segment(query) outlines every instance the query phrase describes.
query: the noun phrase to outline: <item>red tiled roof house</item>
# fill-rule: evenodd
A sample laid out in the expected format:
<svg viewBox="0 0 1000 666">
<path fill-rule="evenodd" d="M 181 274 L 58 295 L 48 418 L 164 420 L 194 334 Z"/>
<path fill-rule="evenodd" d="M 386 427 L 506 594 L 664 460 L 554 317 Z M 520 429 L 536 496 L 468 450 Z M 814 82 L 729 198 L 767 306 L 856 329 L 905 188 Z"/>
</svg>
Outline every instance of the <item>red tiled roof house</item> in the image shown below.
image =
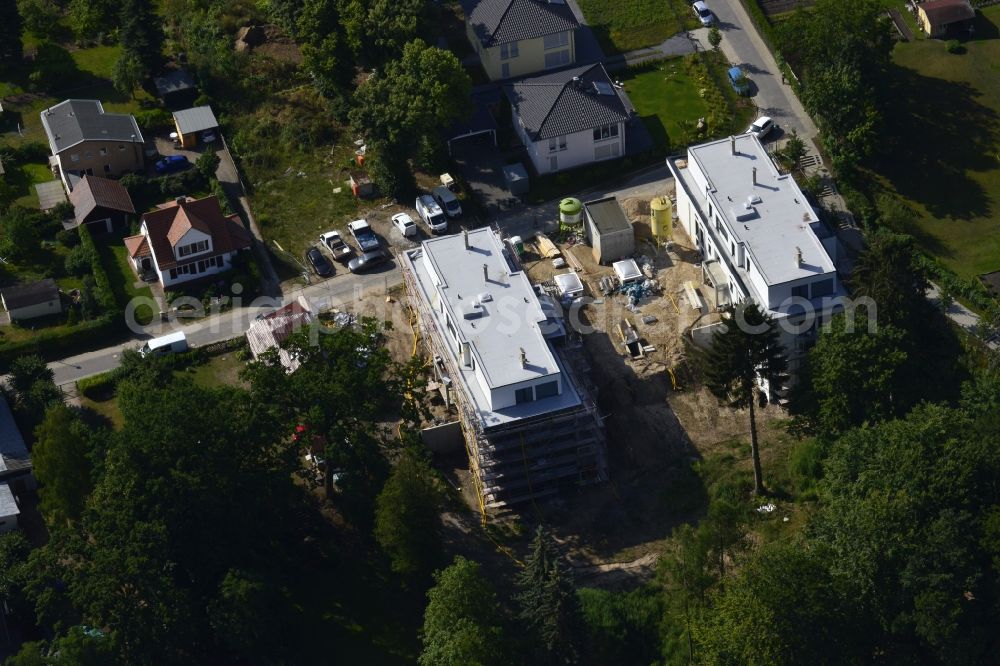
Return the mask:
<svg viewBox="0 0 1000 666">
<path fill-rule="evenodd" d="M 134 215 L 136 211 L 127 190 L 117 181 L 95 176 L 85 175 L 70 193 L 69 198 L 74 207 L 76 221 L 77 225 L 89 224 L 92 231 L 101 232 L 110 232 L 115 228 L 121 228 L 125 226 L 130 215 Z"/>
<path fill-rule="evenodd" d="M 222 272 L 232 268 L 232 258 L 240 251 L 251 247 L 251 238 L 238 218 L 224 216 L 215 195 L 196 200 L 184 197 L 159 206 L 157 210 L 142 215 L 139 235 L 123 239 L 134 268 L 139 276 L 154 271 L 164 287 L 170 286 Z"/>
</svg>

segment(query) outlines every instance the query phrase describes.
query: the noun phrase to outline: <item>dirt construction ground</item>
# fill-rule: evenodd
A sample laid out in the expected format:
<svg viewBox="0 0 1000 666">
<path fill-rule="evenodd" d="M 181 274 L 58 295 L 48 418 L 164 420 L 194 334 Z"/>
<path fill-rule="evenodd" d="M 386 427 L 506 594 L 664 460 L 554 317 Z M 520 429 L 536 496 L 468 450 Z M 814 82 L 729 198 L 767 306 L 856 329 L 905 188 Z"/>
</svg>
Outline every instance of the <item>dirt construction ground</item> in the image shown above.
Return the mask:
<svg viewBox="0 0 1000 666">
<path fill-rule="evenodd" d="M 699 517 L 706 504 L 706 491 L 691 467 L 696 460 L 717 455 L 749 457 L 742 443 L 748 441 L 748 414 L 723 408 L 699 383 L 695 360 L 684 336 L 686 330 L 718 322 L 713 289 L 703 283 L 699 257 L 681 227 L 675 227 L 670 248 L 655 244 L 649 230 L 648 200 L 626 199 L 621 202 L 628 218 L 635 221 L 637 261 L 656 286 L 630 309 L 628 296 L 621 294 L 603 295 L 600 279 L 614 274 L 610 266 L 596 264 L 590 247 L 572 233 L 554 240 L 568 266 L 556 270 L 551 257 L 544 257 L 535 239 L 526 241 L 523 265 L 531 281 L 553 288 L 552 276 L 581 268 L 577 272 L 585 287 L 585 304 L 575 317 L 571 308 L 567 321 L 581 336 L 607 434 L 611 482 L 521 508 L 520 515 L 506 519 L 512 525 L 506 542 L 517 550 L 537 522 L 548 526 L 565 546 L 582 584 L 610 586 L 652 575 L 659 551 L 675 526 Z M 647 351 L 634 360 L 621 343 L 617 324 L 625 317 L 634 325 Z M 773 420 L 784 412 L 771 406 L 759 413 L 759 429 L 765 446 Z M 472 484 L 460 456 L 456 456 L 451 470 L 457 485 L 471 491 Z M 686 281 L 698 289 L 700 308 L 688 301 Z M 471 492 L 462 492 L 471 509 L 477 508 Z"/>
<path fill-rule="evenodd" d="M 577 272 L 585 287 L 585 304 L 574 318 L 572 308 L 567 321 L 581 336 L 607 434 L 611 483 L 587 487 L 553 500 L 520 507 L 520 513 L 495 522 L 502 541 L 519 552 L 538 522 L 547 525 L 566 548 L 582 585 L 612 586 L 651 576 L 664 541 L 677 525 L 698 518 L 706 505 L 706 490 L 691 467 L 697 460 L 715 456 L 733 456 L 743 463 L 748 456 L 748 414 L 724 408 L 700 385 L 693 352 L 683 335 L 686 331 L 718 321 L 712 288 L 703 283 L 698 254 L 680 226 L 674 227 L 671 247 L 656 246 L 648 230 L 648 200 L 622 200 L 627 216 L 636 222 L 636 263 L 645 264 L 657 287 L 630 309 L 627 295 L 602 295 L 600 279 L 614 274 L 610 266 L 596 264 L 590 247 L 572 234 L 553 239 L 569 266 L 555 269 L 551 257 L 543 257 L 535 239 L 526 241 L 523 265 L 531 281 L 552 287 L 552 276 L 581 267 Z M 478 508 L 464 452 L 434 458 L 468 506 L 467 512 L 449 512 L 443 516 L 450 548 L 482 561 L 509 562 L 478 530 Z M 342 310 L 393 323 L 386 342 L 397 361 L 409 360 L 414 347 L 405 293 L 396 289 L 387 301 L 382 294 L 342 306 Z M 634 360 L 621 343 L 617 326 L 626 317 L 634 326 L 648 351 Z M 773 406 L 757 413 L 766 466 L 768 437 L 776 432 L 773 422 L 785 413 Z M 439 399 L 427 396 L 435 424 L 453 419 Z M 686 295 L 685 282 L 697 288 L 702 307 L 694 307 Z M 393 244 L 410 244 L 398 237 Z M 392 231 L 378 229 L 391 239 Z"/>
</svg>

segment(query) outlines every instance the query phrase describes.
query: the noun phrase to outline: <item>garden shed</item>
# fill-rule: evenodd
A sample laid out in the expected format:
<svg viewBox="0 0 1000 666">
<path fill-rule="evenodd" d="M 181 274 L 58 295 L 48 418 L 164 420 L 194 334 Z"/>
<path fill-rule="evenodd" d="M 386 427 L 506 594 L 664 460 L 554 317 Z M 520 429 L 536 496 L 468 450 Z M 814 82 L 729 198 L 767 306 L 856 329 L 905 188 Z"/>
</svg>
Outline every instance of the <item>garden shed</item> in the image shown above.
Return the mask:
<svg viewBox="0 0 1000 666">
<path fill-rule="evenodd" d="M 55 314 L 62 312 L 61 300 L 57 284 L 51 277 L 36 282 L 20 284 L 6 288 L 0 293 L 0 300 L 12 321 L 25 320 Z"/>
<path fill-rule="evenodd" d="M 584 204 L 586 238 L 593 248 L 593 256 L 595 261 L 602 264 L 607 264 L 632 255 L 635 250 L 634 231 L 617 199 L 613 196 L 607 198 L 591 201 Z"/>
</svg>

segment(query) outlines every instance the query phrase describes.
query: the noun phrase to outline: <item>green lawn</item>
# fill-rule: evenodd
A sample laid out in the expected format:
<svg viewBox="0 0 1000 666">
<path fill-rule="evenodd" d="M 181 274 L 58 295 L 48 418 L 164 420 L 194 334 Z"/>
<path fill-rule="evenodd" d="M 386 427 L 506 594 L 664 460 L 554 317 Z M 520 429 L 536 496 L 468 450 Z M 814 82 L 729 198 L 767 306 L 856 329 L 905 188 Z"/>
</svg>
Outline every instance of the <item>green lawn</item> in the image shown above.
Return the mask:
<svg viewBox="0 0 1000 666">
<path fill-rule="evenodd" d="M 106 418 L 112 427 L 116 430 L 120 430 L 123 426 L 123 416 L 114 397 L 111 397 L 105 400 L 96 401 L 81 395 L 79 400 L 82 408 L 89 409 Z"/>
<path fill-rule="evenodd" d="M 676 152 L 689 144 L 740 131 L 749 123 L 754 113 L 753 104 L 735 94 L 726 77 L 727 64 L 719 53 L 702 54 L 708 71 L 708 79 L 704 80 L 685 66 L 685 61 L 693 57 L 677 58 L 628 70 L 621 76 L 625 89 L 656 144 L 658 150 L 664 153 Z M 724 127 L 711 128 L 712 136 L 700 135 L 696 128 L 698 119 L 711 116 L 709 103 L 703 92 L 712 88 L 718 90 L 725 101 Z"/>
<path fill-rule="evenodd" d="M 5 176 L 10 184 L 14 186 L 19 196 L 13 203 L 28 208 L 38 208 L 40 204 L 34 184 L 48 182 L 54 179 L 52 172 L 46 164 L 28 163 L 12 167 Z"/>
<path fill-rule="evenodd" d="M 580 7 L 606 55 L 657 45 L 681 31 L 699 26 L 687 0 L 579 0 Z"/>
<path fill-rule="evenodd" d="M 234 351 L 229 351 L 212 357 L 205 363 L 187 368 L 183 371 L 178 371 L 177 375 L 183 373 L 189 375 L 195 384 L 208 388 L 218 388 L 224 386 L 236 386 L 248 389 L 248 385 L 241 381 L 238 376 L 239 371 L 245 366 L 244 362 L 238 360 Z"/>
<path fill-rule="evenodd" d="M 691 130 L 698 119 L 708 115 L 708 103 L 699 94 L 699 85 L 686 70 L 681 59 L 677 58 L 657 64 L 649 68 L 626 74 L 622 79 L 626 91 L 659 150 L 666 153 L 673 147 L 677 147 L 690 143 L 693 138 Z"/>
<path fill-rule="evenodd" d="M 911 231 L 926 251 L 940 258 L 952 270 L 965 278 L 1000 269 L 1000 123 L 1000 5 L 984 9 L 975 29 L 977 38 L 964 44 L 968 52 L 956 56 L 946 52 L 944 42 L 930 39 L 898 44 L 892 57 L 899 68 L 893 93 L 899 115 L 891 120 L 889 130 L 895 139 L 872 169 L 872 177 L 877 186 L 901 197 L 915 213 Z"/>
<path fill-rule="evenodd" d="M 141 297 L 152 299 L 152 292 L 147 285 L 135 286 L 140 281 L 130 266 L 130 260 L 122 240 L 123 234 L 116 233 L 95 238 L 95 244 L 117 300 L 124 307 L 132 298 Z M 148 306 L 141 306 L 136 309 L 136 318 L 140 324 L 145 324 L 151 321 L 155 313 Z"/>
</svg>

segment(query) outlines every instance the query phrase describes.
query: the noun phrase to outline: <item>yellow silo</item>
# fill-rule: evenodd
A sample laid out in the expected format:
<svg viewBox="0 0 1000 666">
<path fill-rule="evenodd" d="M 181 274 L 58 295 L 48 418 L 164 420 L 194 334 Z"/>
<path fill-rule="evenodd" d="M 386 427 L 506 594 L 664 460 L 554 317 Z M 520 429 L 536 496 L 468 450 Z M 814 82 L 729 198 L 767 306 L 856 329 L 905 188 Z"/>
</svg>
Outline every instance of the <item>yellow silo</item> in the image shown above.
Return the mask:
<svg viewBox="0 0 1000 666">
<path fill-rule="evenodd" d="M 650 222 L 652 234 L 659 240 L 668 240 L 672 239 L 672 211 L 673 205 L 671 200 L 665 196 L 660 196 L 653 199 L 650 204 L 651 213 Z"/>
</svg>

